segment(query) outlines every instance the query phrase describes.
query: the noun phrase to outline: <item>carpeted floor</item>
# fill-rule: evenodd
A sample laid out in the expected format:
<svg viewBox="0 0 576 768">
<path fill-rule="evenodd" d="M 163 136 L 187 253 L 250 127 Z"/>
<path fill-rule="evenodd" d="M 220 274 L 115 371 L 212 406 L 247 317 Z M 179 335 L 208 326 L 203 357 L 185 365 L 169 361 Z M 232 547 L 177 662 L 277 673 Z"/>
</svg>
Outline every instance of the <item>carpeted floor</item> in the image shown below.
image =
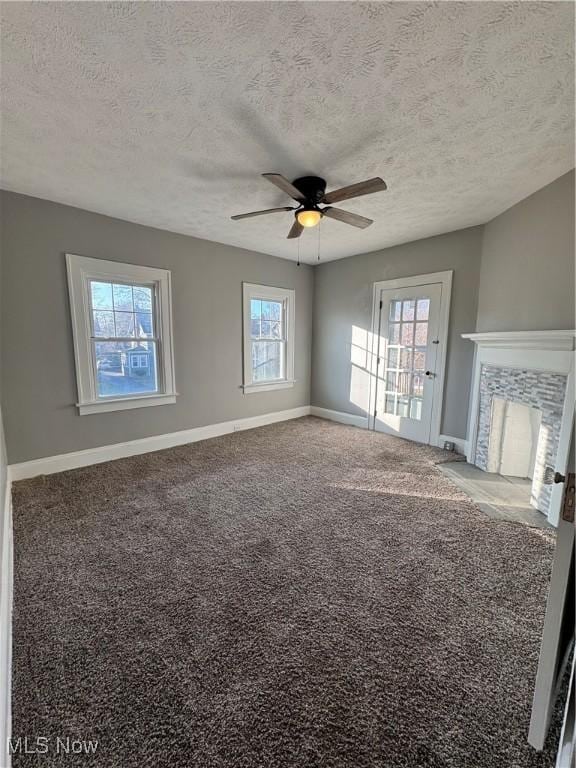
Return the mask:
<svg viewBox="0 0 576 768">
<path fill-rule="evenodd" d="M 14 486 L 15 572 L 13 736 L 48 736 L 48 755 L 14 755 L 14 767 L 78 765 L 121 768 L 550 768 L 555 745 L 539 756 L 527 745 L 526 738 L 553 548 L 553 533 L 486 517 L 433 465 L 449 457 L 439 450 L 310 417 L 143 456 L 18 483 Z M 57 754 L 55 737 L 98 740 L 95 756 Z"/>
</svg>

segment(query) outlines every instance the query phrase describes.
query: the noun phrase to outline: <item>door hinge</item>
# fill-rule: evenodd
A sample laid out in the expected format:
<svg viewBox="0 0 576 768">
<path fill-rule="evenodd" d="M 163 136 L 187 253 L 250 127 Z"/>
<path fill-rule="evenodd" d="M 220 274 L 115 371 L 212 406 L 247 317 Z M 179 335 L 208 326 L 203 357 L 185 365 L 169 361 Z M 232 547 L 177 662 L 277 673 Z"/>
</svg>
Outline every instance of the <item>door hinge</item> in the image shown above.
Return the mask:
<svg viewBox="0 0 576 768">
<path fill-rule="evenodd" d="M 381 310 L 383 306 L 383 302 L 381 299 L 379 303 L 379 307 Z"/>
<path fill-rule="evenodd" d="M 374 412 L 373 416 L 374 415 L 375 418 L 377 415 L 377 409 L 375 409 Z"/>
<path fill-rule="evenodd" d="M 574 522 L 574 514 L 576 490 L 576 475 L 572 472 L 567 474 L 566 486 L 563 499 L 562 508 L 562 520 L 572 523 Z"/>
</svg>

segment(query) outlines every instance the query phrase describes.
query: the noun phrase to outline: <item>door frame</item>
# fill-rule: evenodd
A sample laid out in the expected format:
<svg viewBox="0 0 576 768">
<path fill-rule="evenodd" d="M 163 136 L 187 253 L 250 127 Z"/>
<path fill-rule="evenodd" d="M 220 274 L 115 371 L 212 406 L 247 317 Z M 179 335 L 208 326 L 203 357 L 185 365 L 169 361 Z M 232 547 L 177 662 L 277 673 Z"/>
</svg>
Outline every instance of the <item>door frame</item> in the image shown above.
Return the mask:
<svg viewBox="0 0 576 768">
<path fill-rule="evenodd" d="M 431 417 L 431 425 L 429 445 L 440 445 L 441 423 L 443 408 L 445 373 L 447 354 L 448 333 L 452 286 L 453 270 L 423 274 L 378 281 L 373 284 L 373 297 L 370 350 L 370 385 L 368 419 L 368 429 L 375 429 L 376 417 L 375 415 L 378 359 L 378 351 L 380 331 L 380 291 L 385 290 L 390 290 L 415 287 L 433 284 L 441 284 L 441 295 L 439 313 L 438 339 L 440 343 L 437 355 L 437 367 L 434 394 Z"/>
</svg>

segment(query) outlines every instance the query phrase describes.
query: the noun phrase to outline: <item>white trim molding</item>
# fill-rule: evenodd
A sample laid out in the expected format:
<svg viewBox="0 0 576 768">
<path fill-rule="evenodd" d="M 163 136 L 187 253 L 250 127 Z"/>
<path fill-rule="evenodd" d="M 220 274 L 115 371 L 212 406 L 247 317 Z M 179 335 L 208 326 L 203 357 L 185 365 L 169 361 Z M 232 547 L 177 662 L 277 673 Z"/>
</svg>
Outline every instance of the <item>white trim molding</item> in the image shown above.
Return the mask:
<svg viewBox="0 0 576 768">
<path fill-rule="evenodd" d="M 368 416 L 347 413 L 319 407 L 315 406 L 310 406 L 310 415 L 344 424 L 366 429 L 368 428 Z"/>
<path fill-rule="evenodd" d="M 480 378 L 483 365 L 508 368 L 517 368 L 563 374 L 567 376 L 566 392 L 563 405 L 562 422 L 556 460 L 556 468 L 563 473 L 567 464 L 574 412 L 575 374 L 574 353 L 576 342 L 576 331 L 572 330 L 550 331 L 491 332 L 462 334 L 462 337 L 471 341 L 476 345 L 470 397 L 466 458 L 469 463 L 475 464 L 480 398 Z M 563 485 L 553 485 L 548 520 L 553 525 L 558 525 Z"/>
<path fill-rule="evenodd" d="M 242 286 L 243 290 L 243 382 L 242 387 L 244 394 L 253 394 L 265 391 L 286 389 L 294 386 L 295 336 L 295 290 L 248 283 L 243 282 Z M 253 382 L 252 353 L 251 314 L 251 303 L 252 299 L 269 300 L 282 304 L 282 336 L 276 341 L 284 343 L 283 378 L 278 380 L 268 380 L 260 382 Z"/>
<path fill-rule="evenodd" d="M 481 347 L 516 349 L 545 350 L 555 350 L 560 351 L 573 350 L 576 331 L 568 330 L 558 330 L 554 331 L 529 331 L 507 332 L 489 332 L 462 334 L 462 338 L 471 340 L 477 345 Z"/>
<path fill-rule="evenodd" d="M 0 562 L 1 567 L 0 578 L 0 749 L 0 765 L 10 768 L 11 764 L 11 758 L 8 746 L 11 733 L 11 680 L 12 658 L 12 614 L 13 592 L 13 546 L 12 523 L 11 476 L 8 468 L 1 520 L 2 524 Z"/>
<path fill-rule="evenodd" d="M 176 402 L 176 393 L 170 395 L 166 394 L 154 395 L 137 396 L 129 398 L 112 398 L 108 399 L 104 402 L 100 401 L 81 403 L 77 403 L 80 415 L 87 415 L 99 413 L 131 409 L 145 407 L 172 404 Z"/>
<path fill-rule="evenodd" d="M 169 270 L 86 257 L 67 253 L 66 258 L 76 369 L 78 400 L 77 406 L 81 415 L 176 403 L 172 322 L 171 274 Z M 121 340 L 131 342 L 149 342 L 155 344 L 158 392 L 143 395 L 133 394 L 117 397 L 103 397 L 98 395 L 96 364 L 92 318 L 91 281 L 113 282 L 147 286 L 151 289 L 152 301 L 153 337 L 131 337 Z M 102 338 L 97 341 L 114 341 L 116 337 L 109 339 Z"/>
<path fill-rule="evenodd" d="M 41 458 L 35 460 L 9 465 L 12 481 L 55 473 L 164 449 L 208 439 L 237 431 L 255 428 L 283 421 L 310 415 L 310 406 L 306 405 L 287 410 L 274 412 L 252 417 L 238 419 L 121 443 L 107 445 L 85 450 Z"/>
<path fill-rule="evenodd" d="M 434 382 L 434 396 L 431 416 L 430 433 L 428 444 L 433 445 L 439 444 L 443 408 L 445 373 L 446 365 L 453 274 L 453 270 L 437 272 L 398 278 L 373 283 L 372 332 L 372 345 L 370 353 L 370 369 L 369 424 L 370 429 L 375 429 L 376 419 L 374 413 L 376 409 L 376 387 L 378 352 L 380 337 L 380 295 L 382 290 L 391 290 L 436 284 L 440 284 L 441 290 L 438 331 L 438 346 L 436 362 L 436 374 Z"/>
</svg>

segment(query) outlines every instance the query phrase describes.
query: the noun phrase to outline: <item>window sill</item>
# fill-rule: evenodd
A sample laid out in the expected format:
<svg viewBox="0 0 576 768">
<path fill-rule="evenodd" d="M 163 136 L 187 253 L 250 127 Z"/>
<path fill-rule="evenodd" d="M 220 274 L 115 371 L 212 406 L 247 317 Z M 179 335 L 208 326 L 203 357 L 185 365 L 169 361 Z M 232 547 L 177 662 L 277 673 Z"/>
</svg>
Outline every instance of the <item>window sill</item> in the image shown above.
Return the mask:
<svg viewBox="0 0 576 768">
<path fill-rule="evenodd" d="M 123 410 L 162 405 L 172 404 L 176 402 L 176 394 L 162 394 L 158 395 L 151 395 L 128 398 L 122 398 L 81 403 L 77 404 L 80 415 L 87 415 L 106 412 Z"/>
<path fill-rule="evenodd" d="M 294 387 L 295 380 L 282 380 L 275 382 L 267 382 L 260 384 L 253 384 L 243 385 L 243 390 L 244 394 L 251 394 L 265 391 L 286 389 Z"/>
</svg>

